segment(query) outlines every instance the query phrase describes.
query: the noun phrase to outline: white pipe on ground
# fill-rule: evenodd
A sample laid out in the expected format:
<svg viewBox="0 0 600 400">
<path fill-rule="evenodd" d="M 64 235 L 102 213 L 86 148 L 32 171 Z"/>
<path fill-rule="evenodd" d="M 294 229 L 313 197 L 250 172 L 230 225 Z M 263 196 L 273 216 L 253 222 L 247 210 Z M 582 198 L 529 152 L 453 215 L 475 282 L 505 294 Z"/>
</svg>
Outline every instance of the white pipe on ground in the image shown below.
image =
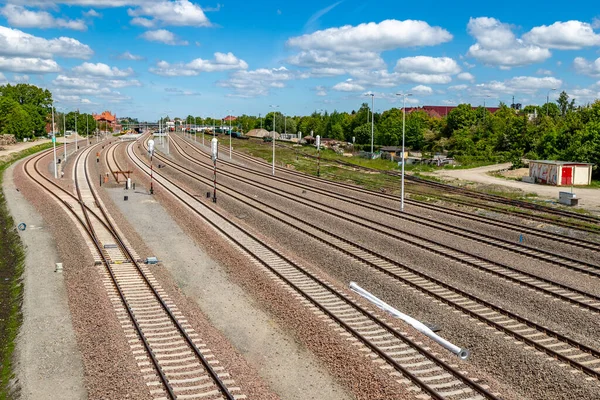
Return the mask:
<svg viewBox="0 0 600 400">
<path fill-rule="evenodd" d="M 466 360 L 470 354 L 469 350 L 461 348 L 440 337 L 429 328 L 421 322 L 407 315 L 402 313 L 389 305 L 369 292 L 362 288 L 354 282 L 350 282 L 350 289 L 357 293 L 374 304 L 381 309 L 387 312 L 393 316 L 402 320 L 410 325 L 414 328 L 456 355 L 463 360 Z"/>
</svg>

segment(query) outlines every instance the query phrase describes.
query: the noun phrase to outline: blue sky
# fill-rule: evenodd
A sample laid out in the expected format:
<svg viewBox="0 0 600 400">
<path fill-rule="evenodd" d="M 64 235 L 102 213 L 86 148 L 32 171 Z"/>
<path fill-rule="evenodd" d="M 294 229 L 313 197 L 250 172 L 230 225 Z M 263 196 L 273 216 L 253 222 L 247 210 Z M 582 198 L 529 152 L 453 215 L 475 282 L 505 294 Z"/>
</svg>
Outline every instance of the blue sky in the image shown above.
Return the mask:
<svg viewBox="0 0 600 400">
<path fill-rule="evenodd" d="M 469 103 L 495 105 L 500 101 L 542 105 L 549 93 L 554 100 L 563 89 L 583 105 L 600 97 L 600 13 L 589 13 L 595 8 L 591 2 L 560 3 L 553 1 L 516 3 L 503 8 L 488 2 L 437 2 L 357 1 L 250 2 L 196 3 L 186 0 L 12 0 L 0 2 L 0 83 L 29 82 L 52 90 L 58 108 L 96 113 L 108 108 L 120 115 L 154 120 L 165 114 L 184 117 L 189 114 L 216 117 L 232 114 L 265 114 L 273 104 L 286 114 L 304 115 L 320 109 L 347 111 L 358 109 L 369 93 L 375 93 L 375 109 L 381 111 L 400 105 L 397 92 L 412 93 L 406 102 L 412 106 Z"/>
</svg>

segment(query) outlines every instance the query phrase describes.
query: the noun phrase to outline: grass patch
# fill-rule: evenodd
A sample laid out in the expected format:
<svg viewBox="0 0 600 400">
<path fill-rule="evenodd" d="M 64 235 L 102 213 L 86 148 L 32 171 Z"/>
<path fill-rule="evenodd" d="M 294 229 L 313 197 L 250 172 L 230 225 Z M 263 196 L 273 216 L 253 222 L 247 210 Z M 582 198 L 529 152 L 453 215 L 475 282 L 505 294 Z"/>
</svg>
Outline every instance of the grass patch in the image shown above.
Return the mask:
<svg viewBox="0 0 600 400">
<path fill-rule="evenodd" d="M 2 188 L 3 174 L 10 165 L 20 159 L 52 147 L 52 143 L 45 143 L 7 156 L 0 160 L 0 243 L 3 243 L 0 247 L 0 400 L 13 399 L 16 395 L 14 388 L 10 388 L 10 382 L 14 375 L 12 360 L 17 335 L 22 322 L 21 306 L 22 302 L 23 287 L 21 279 L 25 262 L 25 250 L 15 226 L 15 222 L 9 212 Z"/>
</svg>

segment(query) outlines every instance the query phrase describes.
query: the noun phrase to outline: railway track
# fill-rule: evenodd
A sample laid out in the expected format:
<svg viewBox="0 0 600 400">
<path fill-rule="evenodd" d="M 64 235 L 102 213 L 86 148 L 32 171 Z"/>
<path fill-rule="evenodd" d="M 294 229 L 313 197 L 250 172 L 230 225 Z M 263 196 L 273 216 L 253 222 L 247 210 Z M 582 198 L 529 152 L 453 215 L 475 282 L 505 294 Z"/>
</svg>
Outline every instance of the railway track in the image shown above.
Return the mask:
<svg viewBox="0 0 600 400">
<path fill-rule="evenodd" d="M 478 215 L 438 205 L 432 205 L 422 201 L 406 199 L 404 203 L 423 209 L 446 213 L 455 216 L 520 233 L 546 239 L 553 238 L 564 244 L 600 253 L 600 243 L 595 241 L 572 237 L 533 227 L 528 227 Z M 270 172 L 266 172 L 245 166 L 244 168 L 255 174 L 300 188 L 313 191 L 326 196 L 350 202 L 373 210 L 392 214 L 396 216 L 411 215 L 420 219 L 424 218 L 432 223 L 436 220 L 412 213 L 406 210 L 401 214 L 396 208 L 379 205 L 377 201 L 366 203 L 360 199 L 337 193 L 329 189 L 320 189 L 313 186 L 304 185 L 295 181 L 279 176 L 272 176 Z M 395 202 L 399 201 L 398 197 L 384 193 L 376 192 L 353 185 L 323 179 L 292 170 L 276 167 L 280 171 L 286 174 L 299 177 L 303 180 L 311 181 L 320 184 L 325 184 L 332 188 L 336 187 L 361 193 L 379 199 L 383 198 Z M 241 152 L 234 151 L 235 156 L 262 167 L 271 168 L 270 164 Z M 239 168 L 239 166 L 223 159 L 224 163 L 234 168 Z M 509 215 L 512 214 L 500 208 L 496 211 Z M 473 203 L 464 203 L 468 206 L 479 207 Z M 543 218 L 539 220 L 548 223 L 547 219 Z M 596 230 L 589 231 L 598 234 Z M 205 158 L 208 155 L 201 153 Z M 530 217 L 529 213 L 526 218 Z"/>
<path fill-rule="evenodd" d="M 324 280 L 276 250 L 247 230 L 231 221 L 215 207 L 211 207 L 196 198 L 195 195 L 183 189 L 160 171 L 154 171 L 155 183 L 161 186 L 163 192 L 169 193 L 215 230 L 236 248 L 248 255 L 254 263 L 272 274 L 273 278 L 283 282 L 290 291 L 308 307 L 325 315 L 339 327 L 338 331 L 345 337 L 349 334 L 351 340 L 369 350 L 370 359 L 378 363 L 385 361 L 392 377 L 412 390 L 421 390 L 425 398 L 442 399 L 498 399 L 497 395 L 489 392 L 487 387 L 466 376 L 455 367 L 447 363 L 438 355 L 418 344 L 392 324 L 384 322 L 367 309 L 362 307 L 347 290 L 343 290 Z M 137 166 L 147 177 L 150 173 L 148 161 L 137 156 L 133 145 L 129 145 L 127 150 L 130 157 Z"/>
<path fill-rule="evenodd" d="M 433 300 L 440 301 L 507 334 L 570 365 L 574 368 L 600 379 L 600 352 L 538 324 L 512 313 L 507 310 L 438 280 L 413 268 L 383 256 L 340 236 L 332 234 L 328 230 L 301 220 L 289 213 L 274 209 L 269 205 L 247 196 L 236 190 L 221 183 L 220 190 L 245 205 L 253 208 L 297 230 L 343 254 L 393 278 L 403 284 L 408 285 L 432 297 Z M 199 175 L 197 171 L 179 165 L 171 160 L 156 156 L 171 168 L 189 176 L 209 186 L 210 180 Z M 600 302 L 594 300 L 594 303 L 582 303 L 583 308 L 599 311 Z M 179 152 L 184 151 L 175 140 L 172 147 Z M 565 300 L 570 303 L 578 295 L 574 293 Z M 552 291 L 548 292 L 544 290 L 543 293 L 565 298 Z M 337 218 L 348 219 L 343 213 L 337 212 Z M 221 175 L 234 176 L 221 169 Z M 329 209 L 328 215 L 337 211 Z M 235 180 L 244 180 L 238 176 L 235 176 Z"/>
<path fill-rule="evenodd" d="M 583 301 L 574 303 L 585 308 L 599 312 L 600 298 L 587 293 L 497 262 L 491 262 L 485 258 L 455 249 L 411 232 L 406 232 L 393 225 L 384 223 L 374 223 L 370 220 L 356 215 L 350 215 L 328 205 L 327 203 L 311 199 L 310 204 L 296 194 L 279 188 L 268 187 L 254 180 L 250 180 L 225 171 L 221 173 L 240 181 L 259 187 L 263 190 L 303 205 L 318 205 L 321 211 L 327 210 L 327 215 L 334 216 L 343 220 L 372 230 L 387 236 L 440 255 L 497 276 L 541 292 L 545 295 L 550 295 L 571 303 L 573 298 L 587 298 Z M 571 270 L 591 276 L 600 277 L 600 266 L 592 263 L 587 263 L 542 250 L 522 246 L 473 231 L 466 233 L 449 225 L 427 218 L 410 216 L 392 209 L 388 209 L 385 214 L 392 215 L 398 218 L 421 224 L 481 243 L 492 246 L 537 260 L 549 263 Z M 328 193 L 286 181 L 286 184 L 296 186 L 376 211 L 380 208 L 332 193 Z M 188 161 L 198 162 L 179 145 L 177 149 Z M 205 154 L 196 149 L 191 148 L 206 158 Z M 566 291 L 572 294 L 565 296 L 561 295 Z M 206 170 L 211 167 L 201 164 Z M 160 158 L 167 163 L 173 162 Z M 273 176 L 267 175 L 268 180 Z M 195 172 L 188 170 L 191 174 Z"/>
<path fill-rule="evenodd" d="M 286 184 L 321 194 L 330 198 L 346 202 L 352 205 L 391 215 L 399 219 L 430 227 L 438 231 L 442 231 L 454 236 L 466 239 L 537 260 L 542 261 L 594 277 L 600 277 L 600 265 L 579 260 L 540 249 L 497 238 L 475 230 L 444 223 L 436 219 L 421 216 L 417 216 L 388 207 L 371 205 L 339 194 L 313 188 L 293 182 L 285 182 Z M 425 237 L 399 229 L 397 225 L 382 223 L 373 223 L 369 219 L 352 215 L 342 214 L 341 218 L 371 229 L 385 235 L 406 241 L 413 237 L 422 242 L 437 247 L 437 243 Z M 260 186 L 264 190 L 297 203 L 308 205 L 308 201 L 294 193 L 280 188 L 268 187 L 255 180 L 251 180 L 240 176 L 234 178 L 252 185 Z M 327 210 L 329 215 L 339 215 L 341 211 L 332 207 L 328 204 L 312 198 L 310 204 L 319 206 L 319 210 Z M 179 146 L 180 153 L 190 161 L 195 162 L 190 154 Z M 590 246 L 589 250 L 598 252 L 600 246 Z M 206 159 L 207 156 L 195 148 L 191 148 Z M 520 271 L 513 269 L 508 269 L 512 272 L 518 273 Z M 274 178 L 270 175 L 265 175 L 269 180 Z M 205 165 L 201 165 L 207 169 L 211 167 Z M 229 176 L 234 176 L 229 173 L 223 172 Z"/>
<path fill-rule="evenodd" d="M 82 151 L 76 158 L 73 173 L 75 181 L 77 196 L 63 189 L 40 172 L 39 162 L 47 152 L 26 161 L 24 168 L 27 175 L 53 197 L 76 223 L 96 261 L 106 289 L 152 398 L 158 400 L 196 398 L 233 400 L 246 398 L 241 391 L 201 339 L 155 279 L 149 269 L 140 263 L 139 259 L 104 208 L 91 183 L 87 166 L 89 153 L 100 146 L 92 146 Z"/>
<path fill-rule="evenodd" d="M 533 210 L 576 220 L 582 221 L 600 226 L 600 217 L 579 214 L 546 206 L 514 199 L 510 199 L 497 195 L 489 194 L 465 188 L 428 180 L 410 175 L 405 175 L 406 180 L 414 182 L 423 185 L 432 187 L 446 191 L 450 191 L 462 194 L 474 198 Z M 350 163 L 339 160 L 334 160 L 321 158 L 322 161 L 331 162 L 351 167 L 368 171 L 381 173 L 392 176 L 400 177 L 400 172 L 379 170 Z M 300 152 L 303 156 L 311 158 L 317 158 L 315 156 Z M 299 151 L 282 144 L 276 144 L 280 147 Z"/>
</svg>

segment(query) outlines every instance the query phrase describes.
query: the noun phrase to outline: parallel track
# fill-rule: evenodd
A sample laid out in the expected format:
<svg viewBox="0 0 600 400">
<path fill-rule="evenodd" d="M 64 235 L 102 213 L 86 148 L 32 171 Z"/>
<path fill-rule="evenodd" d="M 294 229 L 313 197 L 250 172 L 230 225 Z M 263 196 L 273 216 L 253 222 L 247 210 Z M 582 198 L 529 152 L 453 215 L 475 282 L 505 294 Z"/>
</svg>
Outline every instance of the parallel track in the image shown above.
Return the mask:
<svg viewBox="0 0 600 400">
<path fill-rule="evenodd" d="M 494 202 L 533 210 L 586 222 L 588 223 L 597 224 L 600 230 L 600 217 L 579 214 L 542 205 L 536 204 L 514 199 L 510 199 L 497 195 L 489 194 L 465 188 L 428 180 L 410 175 L 405 175 L 405 178 L 409 181 L 447 191 L 457 192 L 472 198 Z M 322 161 L 332 162 L 350 167 L 373 172 L 377 172 L 396 177 L 400 175 L 397 171 L 391 171 L 379 170 L 350 163 L 339 160 L 333 160 L 321 158 Z M 301 152 L 304 157 L 315 158 L 317 157 Z M 299 151 L 282 144 L 278 144 L 278 146 Z"/>
<path fill-rule="evenodd" d="M 353 242 L 331 233 L 327 230 L 301 220 L 291 214 L 281 210 L 275 210 L 270 206 L 247 196 L 228 186 L 220 184 L 222 191 L 246 206 L 251 207 L 293 228 L 370 267 L 429 295 L 435 300 L 441 301 L 465 313 L 546 353 L 596 378 L 600 378 L 600 368 L 588 368 L 588 365 L 600 367 L 600 352 L 558 333 L 512 313 L 500 307 L 474 296 L 405 265 L 380 255 Z M 211 182 L 193 170 L 181 166 L 171 160 L 158 156 L 160 160 L 178 171 L 206 184 Z M 185 157 L 186 153 L 175 140 L 172 147 Z M 583 303 L 585 308 L 597 310 L 600 303 L 591 305 Z M 344 214 L 338 213 L 337 217 L 348 220 Z M 189 161 L 198 162 L 187 155 Z M 222 170 L 220 174 L 232 175 Z M 327 212 L 333 215 L 331 209 Z M 235 179 L 242 179 L 236 175 Z"/>
<path fill-rule="evenodd" d="M 88 157 L 94 146 L 82 151 L 76 160 L 74 174 L 77 192 L 77 198 L 40 173 L 38 164 L 47 153 L 28 160 L 25 164 L 26 174 L 53 196 L 71 217 L 79 223 L 78 228 L 89 238 L 87 242 L 98 265 L 105 265 L 101 270 L 105 286 L 125 332 L 144 378 L 154 399 L 201 398 L 212 399 L 244 399 L 244 395 L 231 395 L 239 391 L 222 367 L 213 365 L 218 363 L 187 322 L 158 284 L 147 267 L 140 265 L 134 252 L 118 232 L 115 224 L 105 211 L 89 179 L 87 164 Z"/>
<path fill-rule="evenodd" d="M 499 207 L 477 202 L 470 202 L 463 199 L 459 199 L 452 197 L 448 197 L 445 201 L 452 202 L 474 208 L 487 209 L 496 213 L 518 217 L 590 233 L 600 234 L 600 227 L 596 229 L 587 228 L 575 223 L 567 221 L 549 218 L 524 212 L 512 211 Z M 359 187 L 354 185 L 328 180 L 303 173 L 276 166 L 276 170 L 288 174 L 302 177 L 302 179 L 311 180 L 315 182 L 339 187 L 394 201 L 399 201 L 398 196 L 377 192 Z M 501 222 L 495 219 L 486 218 L 492 224 L 497 226 L 504 225 L 513 226 L 515 230 L 542 237 L 548 237 L 548 235 L 553 235 L 561 237 L 565 241 L 572 245 L 580 247 L 588 245 L 597 249 L 600 243 L 596 242 L 583 240 L 579 243 L 574 239 L 568 236 L 556 234 L 540 229 Z M 433 206 L 422 201 L 405 199 L 405 203 L 420 207 L 432 209 L 438 208 L 448 210 L 452 213 L 461 213 L 470 218 L 485 218 L 475 216 L 471 214 L 446 207 L 442 207 L 437 205 Z M 237 157 L 242 158 L 262 167 L 270 168 L 270 164 L 242 152 L 234 151 Z M 364 169 L 372 172 L 385 173 L 385 171 L 359 166 L 341 161 L 336 160 L 337 163 L 350 166 L 357 169 Z M 427 195 L 430 193 L 413 190 L 413 191 Z M 305 156 L 315 158 L 317 157 L 310 155 Z M 391 176 L 398 176 L 395 174 L 387 174 Z M 408 183 L 411 183 L 407 176 Z"/>
<path fill-rule="evenodd" d="M 270 246 L 250 232 L 234 223 L 215 208 L 204 204 L 159 171 L 155 173 L 155 182 L 212 227 L 237 248 L 249 256 L 253 262 L 269 271 L 286 284 L 295 295 L 309 306 L 319 310 L 350 334 L 353 341 L 361 343 L 372 352 L 370 358 L 385 360 L 393 370 L 390 374 L 396 379 L 403 377 L 399 382 L 412 384 L 433 399 L 497 399 L 498 397 L 442 360 L 437 356 L 416 343 L 393 326 L 377 318 L 340 289 L 321 279 Z M 138 157 L 133 149 L 133 145 L 128 145 L 128 154 L 140 170 L 149 177 L 148 162 Z"/>
</svg>

